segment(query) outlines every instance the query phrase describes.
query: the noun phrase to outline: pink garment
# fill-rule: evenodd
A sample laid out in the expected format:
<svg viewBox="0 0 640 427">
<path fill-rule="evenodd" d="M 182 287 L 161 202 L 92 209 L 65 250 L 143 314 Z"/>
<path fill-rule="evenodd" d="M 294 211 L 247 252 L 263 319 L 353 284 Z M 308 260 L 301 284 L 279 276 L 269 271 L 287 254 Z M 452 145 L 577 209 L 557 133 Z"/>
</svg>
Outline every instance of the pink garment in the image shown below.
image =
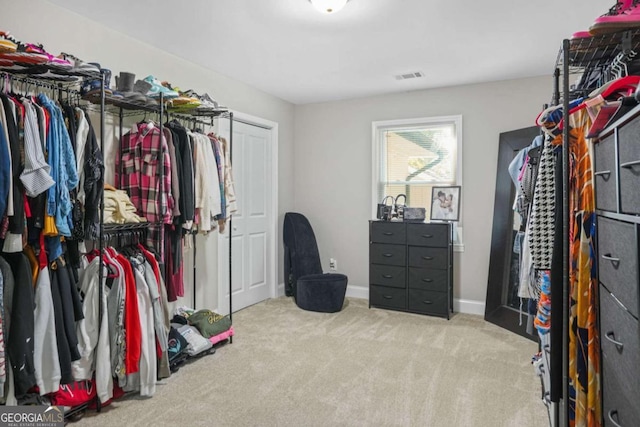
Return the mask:
<svg viewBox="0 0 640 427">
<path fill-rule="evenodd" d="M 209 337 L 209 341 L 214 345 L 233 336 L 234 336 L 234 330 L 232 325 L 230 329 L 217 335 Z"/>
</svg>

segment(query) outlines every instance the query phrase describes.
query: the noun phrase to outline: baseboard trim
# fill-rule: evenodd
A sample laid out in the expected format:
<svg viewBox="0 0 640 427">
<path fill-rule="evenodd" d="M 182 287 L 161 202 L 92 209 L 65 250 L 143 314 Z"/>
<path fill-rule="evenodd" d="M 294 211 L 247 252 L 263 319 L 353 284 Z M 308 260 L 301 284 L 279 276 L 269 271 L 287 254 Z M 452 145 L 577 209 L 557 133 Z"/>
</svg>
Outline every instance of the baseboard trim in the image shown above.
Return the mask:
<svg viewBox="0 0 640 427">
<path fill-rule="evenodd" d="M 360 286 L 349 285 L 347 286 L 346 295 L 347 297 L 363 299 L 369 299 L 369 289 L 368 287 Z"/>
<path fill-rule="evenodd" d="M 485 311 L 485 303 L 480 301 L 461 299 L 454 298 L 454 312 L 469 314 L 480 315 L 484 315 Z"/>
<path fill-rule="evenodd" d="M 454 312 L 478 315 L 484 315 L 485 309 L 485 303 L 480 301 L 461 299 L 456 298 L 454 301 Z M 369 300 L 369 288 L 364 286 L 348 285 L 346 292 L 347 297 L 363 299 Z M 284 287 L 284 283 L 279 283 L 277 290 L 277 297 L 284 296 L 285 294 Z"/>
</svg>

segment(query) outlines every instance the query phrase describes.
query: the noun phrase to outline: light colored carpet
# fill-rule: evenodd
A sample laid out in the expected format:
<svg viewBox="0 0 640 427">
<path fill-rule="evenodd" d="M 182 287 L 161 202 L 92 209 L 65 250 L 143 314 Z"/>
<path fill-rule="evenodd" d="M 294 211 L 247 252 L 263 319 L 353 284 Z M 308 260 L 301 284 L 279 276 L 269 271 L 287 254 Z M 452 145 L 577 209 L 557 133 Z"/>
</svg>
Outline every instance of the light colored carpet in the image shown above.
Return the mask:
<svg viewBox="0 0 640 427">
<path fill-rule="evenodd" d="M 252 306 L 234 315 L 235 338 L 233 344 L 222 347 L 215 354 L 193 362 L 159 385 L 155 397 L 146 399 L 129 398 L 116 402 L 99 414 L 89 413 L 73 426 L 417 426 L 538 427 L 548 425 L 546 410 L 539 397 L 540 384 L 529 362 L 537 347 L 534 343 L 486 322 L 479 316 L 457 314 L 450 320 L 369 308 L 366 300 L 350 299 L 341 313 L 328 314 L 303 311 L 289 298 L 281 297 Z"/>
</svg>

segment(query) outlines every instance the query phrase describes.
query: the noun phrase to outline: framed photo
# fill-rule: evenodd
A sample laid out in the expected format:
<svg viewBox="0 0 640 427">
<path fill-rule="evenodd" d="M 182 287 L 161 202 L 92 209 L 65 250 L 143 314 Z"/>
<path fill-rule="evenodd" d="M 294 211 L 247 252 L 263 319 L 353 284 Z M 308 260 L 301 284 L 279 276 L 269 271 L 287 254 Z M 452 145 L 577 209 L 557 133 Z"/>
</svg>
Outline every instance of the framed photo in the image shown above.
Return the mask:
<svg viewBox="0 0 640 427">
<path fill-rule="evenodd" d="M 431 220 L 436 220 L 456 222 L 459 221 L 460 209 L 460 202 L 461 186 L 449 186 L 445 187 L 432 187 L 432 193 Z"/>
</svg>

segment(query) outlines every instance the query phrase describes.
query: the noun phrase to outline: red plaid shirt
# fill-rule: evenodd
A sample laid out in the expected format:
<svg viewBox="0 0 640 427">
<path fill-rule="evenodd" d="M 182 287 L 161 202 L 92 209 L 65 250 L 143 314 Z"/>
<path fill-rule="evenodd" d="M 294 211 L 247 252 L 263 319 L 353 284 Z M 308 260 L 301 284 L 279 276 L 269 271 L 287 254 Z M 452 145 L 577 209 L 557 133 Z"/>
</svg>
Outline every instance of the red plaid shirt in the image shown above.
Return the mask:
<svg viewBox="0 0 640 427">
<path fill-rule="evenodd" d="M 152 223 L 148 236 L 148 243 L 163 257 L 162 232 L 163 228 L 162 223 L 169 225 L 172 221 L 172 213 L 174 206 L 174 202 L 171 192 L 171 162 L 167 143 L 165 137 L 161 136 L 158 127 L 144 123 L 133 125 L 131 131 L 123 136 L 121 143 L 120 157 L 116 157 L 116 182 L 121 190 L 126 190 L 139 215 L 143 216 Z M 164 167 L 162 183 L 160 181 L 160 166 Z M 162 157 L 162 164 L 158 161 Z"/>
</svg>

